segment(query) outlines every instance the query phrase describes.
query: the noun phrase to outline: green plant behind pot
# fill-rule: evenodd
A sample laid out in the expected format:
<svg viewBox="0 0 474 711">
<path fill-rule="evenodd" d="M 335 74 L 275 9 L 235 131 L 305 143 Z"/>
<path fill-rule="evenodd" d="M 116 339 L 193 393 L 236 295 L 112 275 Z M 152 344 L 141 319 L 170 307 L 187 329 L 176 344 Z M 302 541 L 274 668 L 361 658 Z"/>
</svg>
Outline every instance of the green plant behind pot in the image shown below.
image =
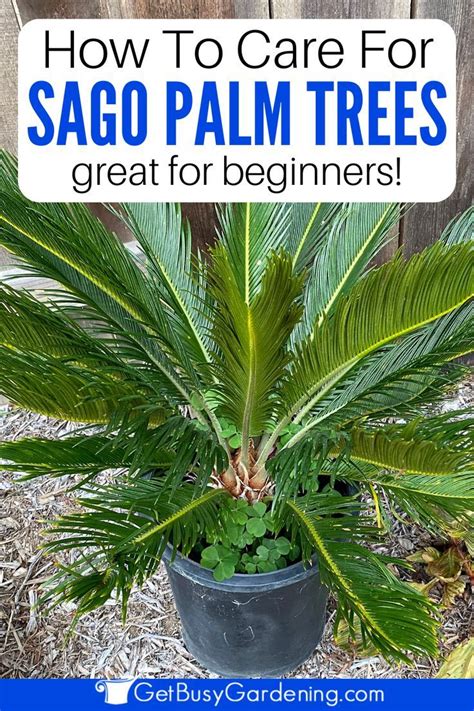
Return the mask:
<svg viewBox="0 0 474 711">
<path fill-rule="evenodd" d="M 38 298 L 3 284 L 0 303 L 0 392 L 16 405 L 57 418 L 81 423 L 73 435 L 56 441 L 34 438 L 0 444 L 0 456 L 27 477 L 76 475 L 83 509 L 54 521 L 46 547 L 53 552 L 72 551 L 69 565 L 62 564 L 46 597 L 53 603 L 75 599 L 79 615 L 102 605 L 114 591 L 122 597 L 124 612 L 132 585 L 154 574 L 168 540 L 185 555 L 204 542 L 221 540 L 229 496 L 253 502 L 263 499 L 272 507 L 273 536 L 288 536 L 307 562 L 316 553 L 324 581 L 338 597 L 340 619 L 390 659 L 407 659 L 407 652 L 436 654 L 436 621 L 431 602 L 392 573 L 394 561 L 365 547 L 379 538 L 384 526 L 383 503 L 396 507 L 431 529 L 467 528 L 474 495 L 469 417 L 433 415 L 428 406 L 465 375 L 466 368 L 452 361 L 472 348 L 473 243 L 471 211 L 450 225 L 435 245 L 405 261 L 400 254 L 382 267 L 369 269 L 400 218 L 396 204 L 239 204 L 220 207 L 218 241 L 209 254 L 191 253 L 191 234 L 178 206 L 167 204 L 124 204 L 119 214 L 136 238 L 144 256 L 136 259 L 83 204 L 32 204 L 19 193 L 15 160 L 3 152 L 0 179 L 0 242 L 32 273 L 56 282 Z M 359 488 L 361 496 L 340 496 L 333 486 L 336 479 Z M 104 483 L 96 477 L 110 468 L 116 473 Z"/>
</svg>

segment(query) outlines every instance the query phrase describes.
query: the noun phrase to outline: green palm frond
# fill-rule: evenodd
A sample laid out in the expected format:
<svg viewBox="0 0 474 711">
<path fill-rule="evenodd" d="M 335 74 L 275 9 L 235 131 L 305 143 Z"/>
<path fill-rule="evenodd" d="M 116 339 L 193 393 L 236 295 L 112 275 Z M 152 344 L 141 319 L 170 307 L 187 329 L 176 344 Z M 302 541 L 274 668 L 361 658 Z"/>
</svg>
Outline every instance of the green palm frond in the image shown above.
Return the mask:
<svg viewBox="0 0 474 711">
<path fill-rule="evenodd" d="M 430 476 L 404 475 L 403 477 L 382 473 L 372 476 L 371 480 L 379 487 L 386 492 L 390 500 L 409 515 L 410 519 L 422 525 L 428 530 L 445 533 L 451 530 L 453 520 L 471 530 L 474 525 L 474 473 L 470 472 L 453 473 L 448 476 Z"/>
<path fill-rule="evenodd" d="M 372 487 L 385 492 L 391 504 L 406 512 L 411 519 L 437 534 L 449 532 L 452 528 L 451 524 L 454 520 L 469 529 L 473 526 L 474 496 L 474 474 L 472 469 L 438 475 L 434 474 L 424 475 L 385 471 L 372 464 L 359 461 L 346 460 L 339 462 L 337 473 L 338 477 L 348 482 L 356 482 L 358 486 L 367 488 L 368 493 L 372 495 Z M 331 467 L 323 467 L 323 475 L 332 476 Z"/>
<path fill-rule="evenodd" d="M 167 419 L 164 423 L 153 429 L 143 427 L 138 423 L 141 433 L 137 435 L 137 429 L 132 419 L 128 429 L 123 431 L 132 437 L 133 457 L 132 465 L 137 474 L 146 472 L 150 470 L 157 451 L 172 451 L 176 453 L 172 464 L 168 469 L 166 481 L 169 487 L 169 493 L 174 495 L 184 478 L 191 473 L 193 474 L 194 488 L 198 493 L 204 490 L 208 484 L 212 475 L 220 474 L 228 465 L 228 458 L 227 451 L 222 446 L 214 431 L 209 427 L 205 427 L 196 419 L 185 418 L 175 415 Z"/>
<path fill-rule="evenodd" d="M 313 264 L 316 254 L 324 245 L 333 223 L 335 216 L 343 209 L 343 205 L 332 203 L 292 203 L 287 205 L 289 212 L 290 225 L 283 245 L 285 249 L 292 257 L 294 270 L 300 272 Z"/>
<path fill-rule="evenodd" d="M 46 475 L 53 477 L 69 475 L 80 475 L 89 479 L 107 469 L 127 469 L 131 467 L 135 456 L 126 443 L 117 437 L 111 437 L 104 434 L 73 435 L 64 439 L 54 440 L 39 438 L 27 438 L 0 443 L 0 458 L 7 461 L 5 466 L 11 471 L 23 473 L 22 481 Z M 168 470 L 174 461 L 176 453 L 166 449 L 158 450 L 154 449 L 152 458 L 146 462 L 150 469 Z"/>
<path fill-rule="evenodd" d="M 168 382 L 168 396 L 178 403 L 190 404 L 197 384 L 197 373 L 182 342 L 173 329 L 173 325 L 133 257 L 113 234 L 80 203 L 64 205 L 56 203 L 42 204 L 29 202 L 20 192 L 17 183 L 17 168 L 15 159 L 2 152 L 0 156 L 0 244 L 15 254 L 35 272 L 56 281 L 89 309 L 88 315 L 97 319 L 104 328 L 110 329 L 113 336 L 118 335 L 134 343 L 142 359 L 159 369 Z"/>
<path fill-rule="evenodd" d="M 284 427 L 295 417 L 295 423 L 301 422 L 326 395 L 350 372 L 364 363 L 364 359 L 379 349 L 459 308 L 472 297 L 474 280 L 474 243 L 447 247 L 439 243 L 403 262 L 399 257 L 371 273 L 352 288 L 349 294 L 339 299 L 331 317 L 315 324 L 312 334 L 296 348 L 295 358 L 281 395 L 287 406 L 287 414 L 279 423 L 260 455 L 259 466 L 265 462 Z M 401 292 L 404 296 L 403 300 L 399 298 Z"/>
<path fill-rule="evenodd" d="M 51 357 L 64 363 L 92 370 L 96 379 L 103 373 L 117 382 L 116 394 L 118 399 L 132 393 L 147 395 L 154 400 L 159 399 L 165 407 L 166 400 L 160 396 L 165 384 L 160 373 L 151 373 L 141 364 L 135 361 L 132 365 L 125 359 L 116 341 L 93 335 L 93 331 L 86 330 L 87 325 L 82 326 L 55 303 L 50 301 L 40 301 L 24 291 L 18 291 L 4 284 L 0 288 L 0 344 L 7 358 L 12 355 L 8 351 L 26 354 L 33 353 L 32 358 Z M 132 358 L 137 354 L 132 351 Z M 121 386 L 126 388 L 122 393 Z"/>
<path fill-rule="evenodd" d="M 0 346 L 0 392 L 13 403 L 19 406 L 44 415 L 75 422 L 92 423 L 108 423 L 121 409 L 131 413 L 139 410 L 145 404 L 154 411 L 154 421 L 161 421 L 166 412 L 161 401 L 154 403 L 148 392 L 148 398 L 137 390 L 137 384 L 128 382 L 108 374 L 106 369 L 87 367 L 83 365 L 69 363 L 30 351 L 23 351 Z"/>
<path fill-rule="evenodd" d="M 13 372 L 0 374 L 0 378 L 5 384 L 5 393 L 15 402 L 26 407 L 36 389 L 23 363 L 30 360 L 36 373 L 44 367 L 45 384 L 59 383 L 58 379 L 49 381 L 48 377 L 53 378 L 50 366 L 56 366 L 56 375 L 62 369 L 65 379 L 74 372 L 70 368 L 80 369 L 82 377 L 90 379 L 90 390 L 84 396 L 93 395 L 93 381 L 106 380 L 111 400 L 115 397 L 118 405 L 123 398 L 132 397 L 131 406 L 160 403 L 160 409 L 166 409 L 168 405 L 169 384 L 160 371 L 150 372 L 149 365 L 136 360 L 137 351 L 101 333 L 95 335 L 93 325 L 80 325 L 53 301 L 40 301 L 23 291 L 19 291 L 2 284 L 0 291 L 0 363 L 5 369 L 9 363 L 13 368 Z M 42 408 L 39 412 L 55 416 L 55 408 Z M 19 380 L 17 389 L 10 381 L 18 376 Z M 80 392 L 70 402 L 79 402 Z M 40 400 L 46 395 L 43 391 L 38 393 Z M 71 419 L 78 420 L 72 412 Z M 100 422 L 107 421 L 101 415 Z"/>
<path fill-rule="evenodd" d="M 315 320 L 319 323 L 330 314 L 339 297 L 349 292 L 352 287 L 367 268 L 370 262 L 387 242 L 390 232 L 400 219 L 400 211 L 398 205 L 394 204 L 365 203 L 345 205 L 331 222 L 331 229 L 323 245 L 319 250 L 314 260 L 305 292 L 305 303 L 304 326 L 298 331 L 300 338 L 312 331 Z"/>
<path fill-rule="evenodd" d="M 340 497 L 333 497 L 332 506 L 326 507 L 322 495 L 287 502 L 287 525 L 297 530 L 306 546 L 307 553 L 312 550 L 317 553 L 322 579 L 338 597 L 338 618 L 347 621 L 350 630 L 354 630 L 355 619 L 359 621 L 364 641 L 368 641 L 375 645 L 388 660 L 408 661 L 407 652 L 436 655 L 437 643 L 436 634 L 437 624 L 433 616 L 434 606 L 427 598 L 399 579 L 387 567 L 387 563 L 401 563 L 373 553 L 358 543 L 370 539 L 370 529 L 364 520 L 359 521 L 355 515 L 347 516 L 347 503 Z M 339 512 L 339 518 L 334 518 L 335 512 Z"/>
<path fill-rule="evenodd" d="M 122 206 L 126 216 L 126 222 L 146 255 L 151 275 L 154 279 L 161 296 L 175 315 L 175 324 L 179 329 L 189 348 L 193 350 L 196 362 L 210 360 L 209 345 L 207 334 L 209 327 L 204 309 L 205 291 L 193 269 L 191 250 L 191 234 L 188 224 L 183 224 L 180 205 L 165 203 L 130 203 Z"/>
<path fill-rule="evenodd" d="M 267 256 L 273 251 L 277 252 L 283 247 L 290 223 L 289 209 L 284 205 L 272 203 L 237 203 L 224 206 L 219 212 L 220 232 L 220 242 L 226 250 L 229 262 L 241 295 L 247 305 L 250 305 L 260 288 L 265 268 Z"/>
<path fill-rule="evenodd" d="M 136 479 L 107 486 L 95 486 L 91 493 L 95 495 L 78 500 L 85 510 L 78 514 L 73 513 L 58 518 L 52 525 L 48 533 L 55 537 L 44 546 L 51 551 L 96 547 L 115 555 L 126 551 L 133 552 L 137 559 L 142 557 L 148 576 L 155 569 L 171 536 L 174 548 L 188 554 L 202 532 L 216 529 L 220 522 L 218 500 L 230 494 L 224 489 L 209 489 L 196 498 L 196 488 L 190 484 L 183 484 L 171 500 L 163 480 L 157 479 Z"/>
<path fill-rule="evenodd" d="M 328 396 L 328 403 L 319 403 L 323 406 L 312 413 L 311 428 L 319 426 L 328 427 L 341 427 L 345 429 L 352 423 L 356 424 L 360 421 L 364 424 L 370 423 L 379 424 L 380 420 L 389 417 L 413 418 L 421 415 L 428 401 L 432 406 L 444 399 L 448 393 L 469 375 L 469 368 L 460 364 L 438 365 L 424 365 L 418 364 L 381 380 L 375 385 L 354 398 L 336 397 L 333 401 Z M 342 395 L 342 390 L 337 394 Z"/>
<path fill-rule="evenodd" d="M 7 467 L 12 471 L 25 473 L 25 479 L 46 475 L 54 477 L 71 474 L 84 475 L 89 480 L 104 469 L 124 469 L 135 478 L 159 471 L 166 482 L 170 496 L 181 483 L 184 477 L 193 474 L 195 491 L 204 490 L 214 472 L 219 472 L 225 469 L 227 462 L 226 453 L 220 446 L 213 432 L 200 426 L 197 421 L 175 416 L 156 426 L 151 426 L 146 408 L 141 408 L 136 417 L 131 417 L 126 425 L 122 424 L 119 431 L 83 435 L 79 434 L 58 440 L 29 438 L 0 443 L 0 457 L 8 462 Z"/>
<path fill-rule="evenodd" d="M 316 403 L 302 432 L 297 433 L 285 446 L 292 446 L 315 427 L 330 428 L 368 417 L 403 416 L 411 417 L 419 413 L 419 408 L 428 402 L 432 404 L 444 396 L 445 392 L 469 373 L 469 367 L 449 362 L 471 351 L 474 335 L 474 303 L 467 304 L 398 343 L 393 343 L 377 352 L 364 361 L 361 367 L 353 370 Z"/>
<path fill-rule="evenodd" d="M 49 582 L 42 601 L 52 606 L 66 600 L 77 602 L 76 618 L 99 607 L 115 592 L 122 598 L 122 613 L 125 620 L 128 597 L 134 584 L 141 584 L 156 571 L 168 542 L 172 540 L 174 552 L 179 548 L 186 556 L 204 532 L 216 530 L 221 524 L 219 502 L 229 495 L 225 489 L 210 489 L 200 496 L 195 498 L 196 490 L 191 484 L 184 484 L 175 494 L 172 501 L 162 481 L 154 479 L 148 481 L 141 480 L 127 481 L 122 485 L 94 488 L 95 497 L 89 497 L 81 501 L 85 509 L 84 513 L 67 515 L 55 521 L 48 533 L 54 537 L 44 545 L 50 553 L 66 552 L 72 549 L 84 553 L 69 566 L 59 565 L 59 571 Z"/>
<path fill-rule="evenodd" d="M 347 430 L 314 428 L 301 438 L 296 434 L 268 460 L 267 467 L 275 484 L 274 506 L 280 508 L 285 499 L 296 495 L 300 489 L 311 491 L 318 487 L 318 476 L 322 474 L 343 479 L 353 478 L 349 469 L 349 478 L 345 467 L 345 461 L 350 457 L 364 473 L 367 466 L 371 472 L 378 472 L 381 468 L 396 471 L 404 476 L 408 473 L 430 476 L 448 476 L 456 472 L 469 469 L 473 459 L 472 434 L 473 426 L 469 417 L 449 422 L 451 414 L 430 418 L 417 418 L 408 425 L 385 426 L 374 424 L 373 430 L 352 426 Z"/>
<path fill-rule="evenodd" d="M 68 635 L 71 634 L 81 617 L 101 607 L 115 594 L 122 604 L 122 623 L 126 622 L 128 600 L 134 584 L 140 580 L 133 556 L 124 556 L 118 557 L 110 564 L 105 558 L 90 554 L 86 556 L 81 556 L 80 560 L 68 566 L 60 562 L 56 563 L 57 572 L 48 580 L 48 584 L 43 587 L 44 593 L 39 600 L 39 604 L 46 606 L 50 610 L 63 603 L 73 603 L 76 608 Z"/>
<path fill-rule="evenodd" d="M 327 458 L 340 439 L 339 433 L 319 432 L 310 438 L 306 438 L 289 448 L 282 446 L 273 457 L 266 462 L 266 470 L 275 486 L 273 505 L 275 509 L 279 510 L 287 498 L 293 497 L 304 491 L 313 491 L 318 485 L 318 477 Z M 333 462 L 333 472 L 337 472 L 337 466 Z"/>
<path fill-rule="evenodd" d="M 327 317 L 339 296 L 348 292 L 372 260 L 387 241 L 389 232 L 399 222 L 400 212 L 398 205 L 394 204 L 363 203 L 348 205 L 334 221 L 327 241 L 314 263 L 315 280 L 314 287 L 314 296 L 318 309 L 318 315 L 320 319 Z"/>
<path fill-rule="evenodd" d="M 1 157 L 0 184 L 0 240 L 3 246 L 11 251 L 32 266 L 38 264 L 45 276 L 50 264 L 50 275 L 54 280 L 59 274 L 65 286 L 77 288 L 80 280 L 88 289 L 91 299 L 95 291 L 104 295 L 104 302 L 110 300 L 134 319 L 145 322 L 151 318 L 146 301 L 147 287 L 139 268 L 125 248 L 114 235 L 110 234 L 102 223 L 92 215 L 85 205 L 78 203 L 66 205 L 56 203 L 42 204 L 29 202 L 20 192 L 17 182 L 17 165 L 14 159 L 2 152 Z"/>
<path fill-rule="evenodd" d="M 474 407 L 472 406 L 429 416 L 415 418 L 403 425 L 390 425 L 383 428 L 386 433 L 404 436 L 419 440 L 426 439 L 440 447 L 444 447 L 451 451 L 474 455 Z"/>
<path fill-rule="evenodd" d="M 402 428 L 393 428 L 388 427 L 372 432 L 357 428 L 352 428 L 350 436 L 350 458 L 373 464 L 381 468 L 423 475 L 448 475 L 454 472 L 467 467 L 472 459 L 473 451 L 457 451 L 441 446 L 438 442 L 420 438 Z"/>
<path fill-rule="evenodd" d="M 325 319 L 320 326 L 316 325 L 312 335 L 299 347 L 296 363 L 291 372 L 286 393 L 288 401 L 293 404 L 290 412 L 308 412 L 311 408 L 316 394 L 360 362 L 363 358 L 379 348 L 439 318 L 460 306 L 472 297 L 474 278 L 474 250 L 471 244 L 454 246 L 449 248 L 437 244 L 405 262 L 398 258 L 374 271 L 356 285 L 347 296 L 339 300 L 330 319 Z"/>
<path fill-rule="evenodd" d="M 440 237 L 442 241 L 449 245 L 456 244 L 472 240 L 474 239 L 474 206 L 472 206 L 463 213 L 454 217 L 444 230 Z"/>
<path fill-rule="evenodd" d="M 62 311 L 55 309 L 53 304 L 47 304 L 39 301 L 24 291 L 18 291 L 3 283 L 0 287 L 0 342 L 2 346 L 38 351 L 56 357 L 66 357 L 76 361 L 101 362 L 105 365 L 112 354 L 98 341 L 90 336 Z"/>
<path fill-rule="evenodd" d="M 215 371 L 220 384 L 216 397 L 220 403 L 223 414 L 242 432 L 244 447 L 249 437 L 261 434 L 268 425 L 275 407 L 278 403 L 277 383 L 282 377 L 289 358 L 286 342 L 302 311 L 295 303 L 302 290 L 302 278 L 292 274 L 292 260 L 287 256 L 275 254 L 269 258 L 268 265 L 262 280 L 261 289 L 250 306 L 244 299 L 226 253 L 221 247 L 213 251 L 213 263 L 209 273 L 209 277 L 215 302 L 215 308 L 213 337 L 219 349 L 216 355 Z"/>
</svg>

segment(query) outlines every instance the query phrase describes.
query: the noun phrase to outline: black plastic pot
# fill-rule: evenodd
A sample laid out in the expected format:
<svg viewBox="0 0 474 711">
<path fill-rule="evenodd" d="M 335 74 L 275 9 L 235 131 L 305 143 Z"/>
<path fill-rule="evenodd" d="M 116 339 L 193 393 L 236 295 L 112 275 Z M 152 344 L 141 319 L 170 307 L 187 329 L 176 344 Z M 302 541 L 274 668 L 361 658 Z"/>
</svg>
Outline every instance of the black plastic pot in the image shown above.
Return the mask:
<svg viewBox="0 0 474 711">
<path fill-rule="evenodd" d="M 308 658 L 320 641 L 325 624 L 327 589 L 321 582 L 316 560 L 306 570 L 300 562 L 275 572 L 262 574 L 236 574 L 231 579 L 221 582 L 215 581 L 211 571 L 178 553 L 172 563 L 170 546 L 164 557 L 182 626 L 183 638 L 188 649 L 199 662 L 210 671 L 228 677 L 277 677 L 293 670 Z"/>
</svg>

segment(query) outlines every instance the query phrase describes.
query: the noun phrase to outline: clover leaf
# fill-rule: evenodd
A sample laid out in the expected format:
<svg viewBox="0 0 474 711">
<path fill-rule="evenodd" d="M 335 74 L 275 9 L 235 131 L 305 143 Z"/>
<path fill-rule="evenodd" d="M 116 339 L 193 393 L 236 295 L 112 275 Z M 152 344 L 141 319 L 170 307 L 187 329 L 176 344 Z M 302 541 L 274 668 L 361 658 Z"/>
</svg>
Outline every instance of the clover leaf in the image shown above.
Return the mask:
<svg viewBox="0 0 474 711">
<path fill-rule="evenodd" d="M 286 555 L 290 552 L 291 546 L 290 542 L 287 538 L 283 537 L 278 537 L 275 541 L 276 548 L 280 554 L 281 555 Z"/>
<path fill-rule="evenodd" d="M 249 507 L 248 515 L 254 517 L 260 517 L 260 518 L 264 516 L 267 508 L 265 503 L 260 501 L 256 501 L 253 505 Z"/>
<path fill-rule="evenodd" d="M 264 521 L 260 518 L 251 518 L 246 522 L 246 527 L 247 531 L 255 537 L 259 537 L 263 536 L 266 532 L 266 525 Z"/>
</svg>

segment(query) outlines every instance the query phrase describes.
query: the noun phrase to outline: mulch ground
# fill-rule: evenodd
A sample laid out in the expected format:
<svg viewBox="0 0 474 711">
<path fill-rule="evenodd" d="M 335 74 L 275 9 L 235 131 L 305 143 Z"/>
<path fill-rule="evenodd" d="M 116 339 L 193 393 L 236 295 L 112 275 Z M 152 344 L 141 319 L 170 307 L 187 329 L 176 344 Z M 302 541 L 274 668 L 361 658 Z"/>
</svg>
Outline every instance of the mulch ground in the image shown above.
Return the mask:
<svg viewBox="0 0 474 711">
<path fill-rule="evenodd" d="M 53 561 L 38 551 L 44 529 L 53 518 L 70 510 L 74 505 L 74 494 L 67 491 L 72 479 L 44 479 L 18 484 L 11 473 L 3 471 L 0 477 L 0 677 L 112 677 L 135 676 L 170 677 L 207 677 L 212 676 L 197 663 L 186 649 L 180 635 L 180 626 L 164 567 L 131 596 L 127 623 L 122 627 L 118 603 L 110 601 L 101 609 L 82 618 L 72 636 L 67 636 L 75 606 L 64 604 L 46 615 L 35 608 L 41 584 L 54 572 Z M 363 659 L 336 646 L 330 629 L 335 608 L 333 600 L 329 605 L 326 631 L 322 643 L 309 660 L 291 675 L 297 677 L 326 678 L 369 678 L 402 677 L 429 678 L 435 675 L 443 657 L 472 633 L 473 607 L 467 588 L 465 595 L 457 599 L 455 606 L 444 613 L 441 640 L 441 655 L 439 660 L 418 659 L 412 666 L 391 666 L 378 656 Z M 0 439 L 14 439 L 26 436 L 59 437 L 72 428 L 67 424 L 6 407 L 0 416 Z M 402 558 L 420 548 L 434 543 L 427 534 L 409 523 L 394 520 L 391 533 L 384 545 L 377 549 Z M 470 383 L 465 385 L 443 408 L 454 410 L 473 401 L 474 386 Z M 410 576 L 413 581 L 424 581 L 422 570 L 417 570 Z"/>
</svg>

